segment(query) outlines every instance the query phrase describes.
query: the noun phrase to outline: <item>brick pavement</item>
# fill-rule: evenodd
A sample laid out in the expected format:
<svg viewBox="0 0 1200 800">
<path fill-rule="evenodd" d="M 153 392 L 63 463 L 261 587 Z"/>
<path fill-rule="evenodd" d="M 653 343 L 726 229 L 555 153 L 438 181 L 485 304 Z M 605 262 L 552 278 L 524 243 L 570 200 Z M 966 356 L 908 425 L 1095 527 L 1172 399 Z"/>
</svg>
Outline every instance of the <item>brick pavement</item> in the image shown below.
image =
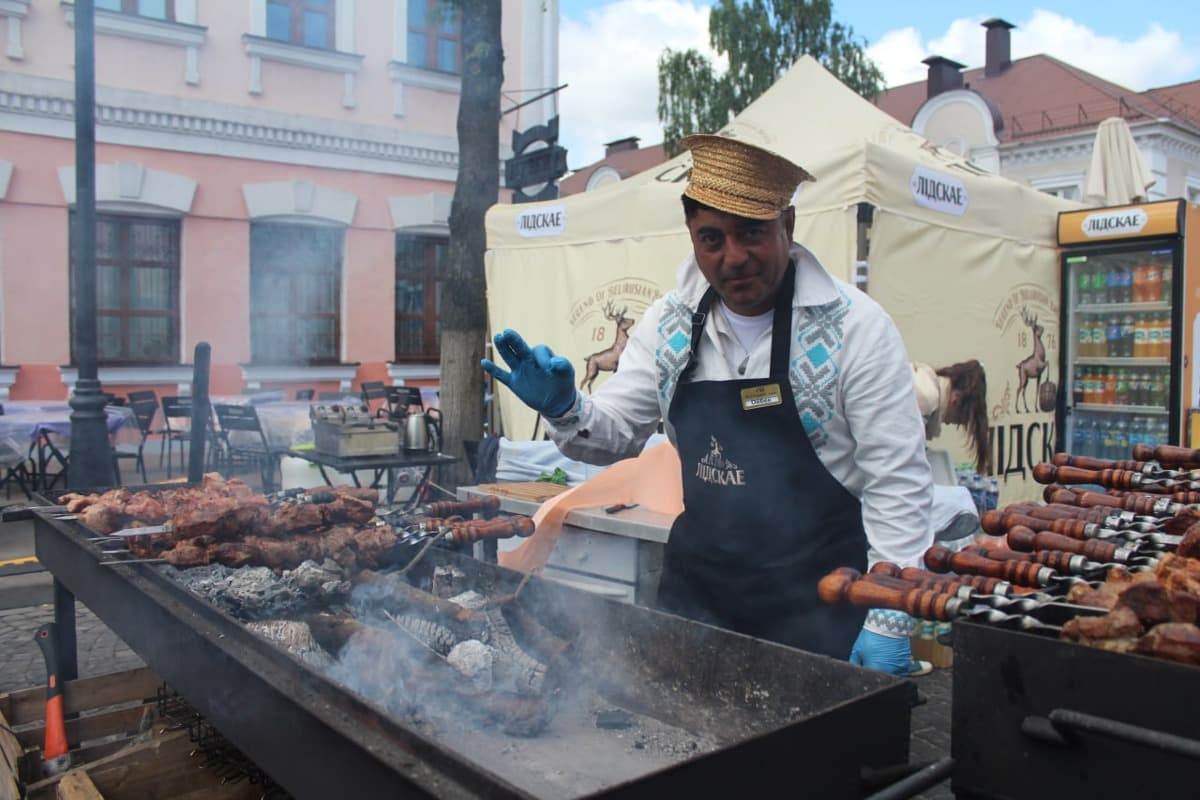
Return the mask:
<svg viewBox="0 0 1200 800">
<path fill-rule="evenodd" d="M 34 639 L 34 633 L 41 624 L 54 621 L 53 607 L 47 604 L 0 611 L 0 693 L 45 684 L 46 674 L 43 657 Z M 77 604 L 77 639 L 80 677 L 88 677 L 135 668 L 143 664 L 141 659 L 88 609 L 81 604 Z"/>
</svg>

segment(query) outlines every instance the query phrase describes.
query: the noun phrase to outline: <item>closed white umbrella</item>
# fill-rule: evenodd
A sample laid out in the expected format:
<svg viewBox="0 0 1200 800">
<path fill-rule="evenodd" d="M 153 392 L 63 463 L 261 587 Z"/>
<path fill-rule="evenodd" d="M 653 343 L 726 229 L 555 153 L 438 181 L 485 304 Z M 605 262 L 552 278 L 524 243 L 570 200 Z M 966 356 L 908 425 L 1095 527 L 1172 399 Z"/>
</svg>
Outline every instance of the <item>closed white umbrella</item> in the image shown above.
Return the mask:
<svg viewBox="0 0 1200 800">
<path fill-rule="evenodd" d="M 1111 117 L 1102 121 L 1098 127 L 1094 143 L 1091 163 L 1088 173 L 1085 197 L 1086 201 L 1109 206 L 1140 202 L 1148 199 L 1147 190 L 1156 182 L 1147 169 L 1127 123 L 1121 117 Z"/>
</svg>

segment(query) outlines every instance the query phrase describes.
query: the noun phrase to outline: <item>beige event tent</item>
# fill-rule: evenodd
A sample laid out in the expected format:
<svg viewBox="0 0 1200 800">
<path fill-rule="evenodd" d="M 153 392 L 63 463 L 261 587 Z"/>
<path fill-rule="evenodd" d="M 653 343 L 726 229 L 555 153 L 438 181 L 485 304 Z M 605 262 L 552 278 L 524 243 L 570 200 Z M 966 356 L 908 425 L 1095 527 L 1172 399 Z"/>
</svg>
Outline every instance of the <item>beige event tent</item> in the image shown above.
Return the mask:
<svg viewBox="0 0 1200 800">
<path fill-rule="evenodd" d="M 912 359 L 940 366 L 975 357 L 986 367 L 1002 503 L 1033 496 L 1038 488 L 1028 477 L 1030 467 L 1053 449 L 1054 393 L 1068 381 L 1058 375 L 1059 272 L 1055 242 L 1056 213 L 1078 206 L 987 173 L 957 155 L 936 147 L 845 87 L 813 59 L 806 56 L 728 126 L 726 131 L 774 150 L 807 168 L 818 179 L 798 191 L 796 235 L 836 277 L 853 282 L 857 264 L 860 204 L 870 205 L 868 293 L 892 313 Z M 494 206 L 488 213 L 486 267 L 490 323 L 495 330 L 510 327 L 572 359 L 585 391 L 602 383 L 627 333 L 648 305 L 672 286 L 677 267 L 690 251 L 679 199 L 691 157 L 684 155 L 605 189 L 544 203 Z M 501 386 L 498 397 L 506 436 L 515 439 L 531 438 L 537 418 Z M 938 446 L 951 448 L 957 461 L 969 462 L 958 429 L 946 426 Z"/>
</svg>

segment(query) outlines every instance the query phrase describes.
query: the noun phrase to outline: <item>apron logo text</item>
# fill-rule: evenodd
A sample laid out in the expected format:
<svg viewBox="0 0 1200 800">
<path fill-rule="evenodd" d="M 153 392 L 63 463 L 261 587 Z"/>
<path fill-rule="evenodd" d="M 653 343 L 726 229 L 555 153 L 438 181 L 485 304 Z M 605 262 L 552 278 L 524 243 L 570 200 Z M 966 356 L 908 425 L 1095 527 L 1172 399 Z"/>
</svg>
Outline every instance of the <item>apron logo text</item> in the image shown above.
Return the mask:
<svg viewBox="0 0 1200 800">
<path fill-rule="evenodd" d="M 744 470 L 724 457 L 721 446 L 714 435 L 710 439 L 710 450 L 697 464 L 695 476 L 702 482 L 719 486 L 745 486 Z"/>
</svg>

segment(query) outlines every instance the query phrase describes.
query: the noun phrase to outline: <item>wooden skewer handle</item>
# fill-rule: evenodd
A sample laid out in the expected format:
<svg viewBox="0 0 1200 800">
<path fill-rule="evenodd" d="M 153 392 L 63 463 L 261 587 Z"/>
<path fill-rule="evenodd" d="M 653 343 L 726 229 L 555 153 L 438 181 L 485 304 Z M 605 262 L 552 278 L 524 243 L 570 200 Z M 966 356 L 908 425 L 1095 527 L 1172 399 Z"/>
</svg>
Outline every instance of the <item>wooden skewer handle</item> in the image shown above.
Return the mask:
<svg viewBox="0 0 1200 800">
<path fill-rule="evenodd" d="M 1071 466 L 1089 470 L 1104 470 L 1108 469 L 1141 472 L 1146 466 L 1145 461 L 1131 460 L 1118 460 L 1102 459 L 1075 455 L 1060 452 L 1053 455 L 1051 463 L 1057 467 Z"/>
<path fill-rule="evenodd" d="M 1093 470 L 1070 466 L 1056 466 L 1050 463 L 1044 462 L 1034 466 L 1033 475 L 1035 481 L 1045 484 L 1053 483 L 1072 484 L 1098 484 L 1109 488 L 1122 489 L 1132 489 L 1139 487 L 1141 477 L 1138 473 L 1124 470 L 1106 469 Z"/>
<path fill-rule="evenodd" d="M 962 574 L 984 575 L 1024 586 L 1040 586 L 1038 579 L 1043 574 L 1044 567 L 1040 564 L 1016 561 L 997 561 L 969 552 L 955 553 L 940 545 L 934 545 L 926 551 L 924 558 L 927 567 L 934 572 L 956 572 Z"/>
<path fill-rule="evenodd" d="M 1079 556 L 1074 553 L 1060 550 L 1048 549 L 1041 549 L 1031 552 L 1021 552 L 1004 548 L 981 548 L 971 548 L 976 553 L 992 560 L 1005 561 L 1016 561 L 1024 563 L 1036 563 L 1058 571 L 1067 572 L 1071 571 L 1071 561 Z"/>
<path fill-rule="evenodd" d="M 515 536 L 526 537 L 533 534 L 535 526 L 531 518 L 527 517 L 516 517 L 505 520 L 495 520 L 473 524 L 466 524 L 452 527 L 448 537 L 455 544 L 463 544 L 493 538 L 497 539 Z"/>
<path fill-rule="evenodd" d="M 985 594 L 994 594 L 1006 584 L 1003 580 L 977 575 L 957 575 L 951 576 L 932 572 L 914 567 L 901 568 L 897 565 L 889 562 L 877 562 L 871 569 L 872 574 L 885 574 L 918 584 L 924 588 L 936 588 L 943 591 L 955 591 L 962 586 L 966 586 L 977 592 Z"/>
<path fill-rule="evenodd" d="M 950 595 L 918 588 L 898 588 L 860 579 L 861 575 L 854 569 L 840 568 L 821 579 L 818 585 L 818 593 L 823 602 L 831 605 L 847 602 L 858 607 L 883 608 L 903 611 L 913 616 L 931 620 L 948 621 L 953 617 L 960 603 Z"/>
<path fill-rule="evenodd" d="M 487 496 L 464 501 L 439 501 L 428 504 L 425 508 L 425 512 L 431 517 L 445 517 L 457 515 L 465 516 L 469 514 L 494 512 L 500 509 L 500 498 L 496 496 Z"/>
<path fill-rule="evenodd" d="M 1119 547 L 1116 543 L 1095 539 L 1079 540 L 1052 532 L 1036 532 L 1024 526 L 1017 526 L 1009 530 L 1006 543 L 1014 550 L 1029 552 L 1043 550 L 1055 550 L 1084 556 L 1092 561 L 1110 562 L 1115 560 Z"/>
<path fill-rule="evenodd" d="M 1156 512 L 1155 508 L 1164 500 L 1165 496 L 1147 494 L 1138 492 L 1113 495 L 1097 492 L 1062 489 L 1056 491 L 1046 499 L 1052 502 L 1074 504 L 1086 508 L 1104 507 L 1131 511 L 1137 514 L 1163 516 L 1172 516 L 1178 512 L 1178 508 L 1171 508 L 1164 512 Z M 1179 503 L 1175 498 L 1165 498 L 1174 503 Z"/>
<path fill-rule="evenodd" d="M 1080 539 L 1085 538 L 1093 523 L 1075 519 L 1059 519 L 1049 520 L 1018 514 L 1014 514 L 996 511 L 988 511 L 981 521 L 982 528 L 991 535 L 1003 536 L 1014 527 L 1021 526 L 1037 531 L 1049 531 Z"/>
<path fill-rule="evenodd" d="M 1151 455 L 1143 460 L 1156 460 L 1165 467 L 1192 468 L 1188 465 L 1200 462 L 1200 450 L 1166 445 L 1160 445 L 1150 449 Z M 1149 448 L 1145 445 L 1135 445 L 1134 458 L 1142 458 Z"/>
</svg>

